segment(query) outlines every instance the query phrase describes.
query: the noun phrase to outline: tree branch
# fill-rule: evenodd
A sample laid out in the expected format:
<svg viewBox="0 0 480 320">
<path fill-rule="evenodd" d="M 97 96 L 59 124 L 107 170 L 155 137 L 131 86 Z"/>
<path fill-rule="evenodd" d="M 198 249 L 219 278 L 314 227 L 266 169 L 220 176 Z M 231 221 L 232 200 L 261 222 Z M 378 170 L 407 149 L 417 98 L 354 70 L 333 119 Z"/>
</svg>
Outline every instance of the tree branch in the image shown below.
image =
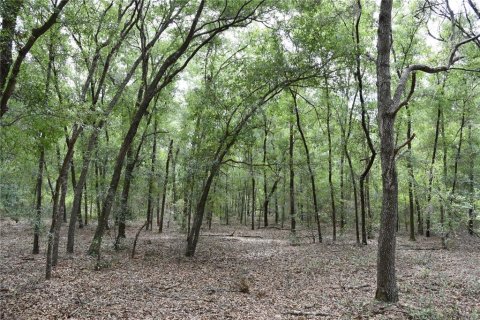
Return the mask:
<svg viewBox="0 0 480 320">
<path fill-rule="evenodd" d="M 416 134 L 414 132 L 403 144 L 395 148 L 395 153 L 393 154 L 397 155 L 400 150 L 407 145 L 411 143 L 411 141 L 415 138 Z"/>
<path fill-rule="evenodd" d="M 395 110 L 394 113 L 395 115 L 402 107 L 407 106 L 415 90 L 416 82 L 416 72 L 413 72 L 412 75 L 411 85 L 409 94 L 408 95 L 405 100 L 402 101 Z"/>
<path fill-rule="evenodd" d="M 455 57 L 456 53 L 460 47 L 479 38 L 480 38 L 480 33 L 478 35 L 471 37 L 460 42 L 455 45 L 449 57 L 448 64 L 444 66 L 432 67 L 427 65 L 421 64 L 415 64 L 407 67 L 403 71 L 396 89 L 395 92 L 390 110 L 391 113 L 394 114 L 402 107 L 407 104 L 402 104 L 406 101 L 408 103 L 409 98 L 402 102 L 400 100 L 405 90 L 406 84 L 410 73 L 417 71 L 421 71 L 427 73 L 433 74 L 434 73 L 444 72 L 450 70 L 455 63 L 461 59 L 460 57 Z"/>
</svg>

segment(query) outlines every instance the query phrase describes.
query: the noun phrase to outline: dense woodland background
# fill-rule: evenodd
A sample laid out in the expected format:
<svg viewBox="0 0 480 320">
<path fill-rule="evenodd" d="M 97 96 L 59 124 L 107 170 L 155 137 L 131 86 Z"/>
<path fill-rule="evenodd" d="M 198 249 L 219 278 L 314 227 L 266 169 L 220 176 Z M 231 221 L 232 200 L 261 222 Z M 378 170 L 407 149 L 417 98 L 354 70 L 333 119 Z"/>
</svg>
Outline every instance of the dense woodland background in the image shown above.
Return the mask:
<svg viewBox="0 0 480 320">
<path fill-rule="evenodd" d="M 160 239 L 158 233 L 174 233 L 184 242 L 175 249 L 191 258 L 199 246 L 215 246 L 214 230 L 227 237 L 249 229 L 258 231 L 244 236 L 262 239 L 277 229 L 290 244 L 317 243 L 377 246 L 377 300 L 394 302 L 398 300 L 395 270 L 395 233 L 446 251 L 458 247 L 455 241 L 470 245 L 480 234 L 479 214 L 480 84 L 480 4 L 473 1 L 274 1 L 265 0 L 233 1 L 127 0 L 123 1 L 35 0 L 2 0 L 0 44 L 0 213 L 3 238 L 20 236 L 34 254 L 46 254 L 46 279 L 52 278 L 52 269 L 68 254 L 96 256 L 95 269 L 104 268 L 103 252 L 141 251 L 139 238 Z M 8 219 L 27 224 L 17 233 L 11 232 Z"/>
</svg>

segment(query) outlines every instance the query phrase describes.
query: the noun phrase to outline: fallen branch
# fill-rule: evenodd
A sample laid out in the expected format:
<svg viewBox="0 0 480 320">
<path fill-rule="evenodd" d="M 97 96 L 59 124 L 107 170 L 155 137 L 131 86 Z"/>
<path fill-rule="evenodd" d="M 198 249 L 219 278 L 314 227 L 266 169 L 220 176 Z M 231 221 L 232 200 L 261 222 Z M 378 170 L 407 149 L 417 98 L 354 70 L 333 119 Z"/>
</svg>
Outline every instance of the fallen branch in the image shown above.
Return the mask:
<svg viewBox="0 0 480 320">
<path fill-rule="evenodd" d="M 248 238 L 260 238 L 264 239 L 263 238 L 262 236 L 254 235 L 239 235 L 235 237 Z"/>
<path fill-rule="evenodd" d="M 442 248 L 422 248 L 406 247 L 400 247 L 399 250 L 410 250 L 415 251 L 432 250 L 445 250 Z"/>
<path fill-rule="evenodd" d="M 296 316 L 333 316 L 330 314 L 318 311 L 312 311 L 310 312 L 293 310 L 291 311 L 284 312 L 284 314 Z"/>
<path fill-rule="evenodd" d="M 147 220 L 137 232 L 134 241 L 131 256 L 132 259 L 134 259 L 136 246 L 138 238 L 141 232 L 146 226 L 148 222 Z"/>
<path fill-rule="evenodd" d="M 215 236 L 220 237 L 233 237 L 235 232 L 235 231 L 230 234 L 200 234 L 200 236 L 206 236 L 217 237 Z"/>
</svg>

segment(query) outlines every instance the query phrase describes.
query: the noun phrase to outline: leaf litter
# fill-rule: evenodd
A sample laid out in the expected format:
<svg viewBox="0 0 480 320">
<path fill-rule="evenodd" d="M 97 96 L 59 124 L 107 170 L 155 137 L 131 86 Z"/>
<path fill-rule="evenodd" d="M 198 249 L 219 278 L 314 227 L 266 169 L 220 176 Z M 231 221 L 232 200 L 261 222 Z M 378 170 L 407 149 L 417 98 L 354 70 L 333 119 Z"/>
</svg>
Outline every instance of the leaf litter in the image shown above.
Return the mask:
<svg viewBox="0 0 480 320">
<path fill-rule="evenodd" d="M 127 237 L 120 251 L 113 250 L 114 234 L 106 235 L 102 252 L 100 270 L 96 272 L 97 260 L 85 254 L 94 231 L 91 225 L 77 231 L 75 255 L 65 254 L 66 230 L 62 233 L 59 262 L 50 281 L 44 281 L 45 251 L 38 255 L 31 255 L 32 226 L 25 222 L 0 221 L 0 319 L 279 319 L 480 319 L 480 241 L 459 233 L 450 242 L 448 250 L 435 250 L 441 246 L 438 238 L 419 238 L 417 242 L 409 242 L 406 236 L 400 234 L 397 241 L 397 272 L 400 302 L 395 304 L 386 304 L 374 301 L 376 278 L 376 243 L 373 239 L 368 246 L 357 246 L 348 233 L 335 242 L 312 243 L 311 232 L 307 230 L 296 232 L 300 239 L 292 246 L 289 231 L 272 228 L 252 231 L 243 226 L 214 225 L 211 230 L 204 230 L 194 258 L 184 257 L 187 236 L 172 227 L 161 234 L 154 231 L 142 231 L 137 247 L 135 260 L 129 257 L 135 231 L 141 223 L 134 223 L 128 228 Z"/>
</svg>

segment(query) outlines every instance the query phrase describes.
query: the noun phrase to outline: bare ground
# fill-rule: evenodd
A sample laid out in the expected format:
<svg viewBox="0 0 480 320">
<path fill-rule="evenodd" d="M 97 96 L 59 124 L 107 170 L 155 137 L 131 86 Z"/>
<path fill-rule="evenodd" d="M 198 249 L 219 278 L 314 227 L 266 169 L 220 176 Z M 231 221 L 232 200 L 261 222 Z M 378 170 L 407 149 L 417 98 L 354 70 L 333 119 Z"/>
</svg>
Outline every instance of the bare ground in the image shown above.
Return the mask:
<svg viewBox="0 0 480 320">
<path fill-rule="evenodd" d="M 300 242 L 293 246 L 287 230 L 269 229 L 251 231 L 242 226 L 232 227 L 215 225 L 211 231 L 205 230 L 194 258 L 184 258 L 185 235 L 170 229 L 165 233 L 141 232 L 135 260 L 129 257 L 134 235 L 140 224 L 131 225 L 123 250 L 116 252 L 112 249 L 113 234 L 105 238 L 100 271 L 94 271 L 98 261 L 85 255 L 95 227 L 90 226 L 78 231 L 75 256 L 64 255 L 65 237 L 62 238 L 61 257 L 52 280 L 44 281 L 45 250 L 39 255 L 31 255 L 32 230 L 28 224 L 22 222 L 0 221 L 0 319 L 60 319 L 64 318 L 91 319 L 343 319 L 480 319 L 480 239 L 457 234 L 449 243 L 449 250 L 440 250 L 439 238 L 421 239 L 414 243 L 401 236 L 398 240 L 397 268 L 400 302 L 396 304 L 374 302 L 376 259 L 376 244 L 373 240 L 366 248 L 355 245 L 355 240 L 345 236 L 334 244 L 327 239 L 324 244 L 312 243 L 309 231 L 299 232 Z"/>
</svg>

